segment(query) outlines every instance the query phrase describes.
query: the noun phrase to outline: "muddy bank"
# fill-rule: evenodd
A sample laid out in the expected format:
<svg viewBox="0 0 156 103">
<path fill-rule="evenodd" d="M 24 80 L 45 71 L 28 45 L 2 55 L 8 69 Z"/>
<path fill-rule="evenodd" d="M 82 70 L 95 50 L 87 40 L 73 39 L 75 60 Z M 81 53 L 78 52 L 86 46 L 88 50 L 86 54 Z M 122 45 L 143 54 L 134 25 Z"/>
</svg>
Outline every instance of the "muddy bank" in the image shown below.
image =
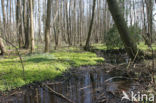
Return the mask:
<svg viewBox="0 0 156 103">
<path fill-rule="evenodd" d="M 113 64 L 128 63 L 130 59 L 126 53 L 127 52 L 123 49 L 119 49 L 105 50 L 100 50 L 92 48 L 91 51 L 95 53 L 100 57 L 101 57 L 105 58 L 105 62 L 108 63 Z"/>
<path fill-rule="evenodd" d="M 110 64 L 105 63 L 100 65 L 94 66 L 82 66 L 78 68 L 73 68 L 69 71 L 65 72 L 61 77 L 57 77 L 55 81 L 48 81 L 44 82 L 44 83 L 57 92 L 63 94 L 66 98 L 70 99 L 75 103 L 123 103 L 121 102 L 122 92 L 123 90 L 129 92 L 133 90 L 137 91 L 138 90 L 143 90 L 144 88 L 140 84 L 138 80 L 139 79 L 132 79 L 135 78 L 135 77 L 133 73 L 132 74 L 120 71 L 116 72 L 119 70 L 117 69 L 122 67 L 124 70 L 124 66 L 117 67 Z M 8 93 L 8 95 L 4 95 L 0 97 L 0 99 L 1 103 L 67 103 L 66 101 L 61 98 L 57 96 L 52 94 L 47 88 L 43 88 L 40 83 L 37 83 L 37 84 L 26 86 L 22 88 L 19 90 L 15 90 L 11 92 Z"/>
</svg>

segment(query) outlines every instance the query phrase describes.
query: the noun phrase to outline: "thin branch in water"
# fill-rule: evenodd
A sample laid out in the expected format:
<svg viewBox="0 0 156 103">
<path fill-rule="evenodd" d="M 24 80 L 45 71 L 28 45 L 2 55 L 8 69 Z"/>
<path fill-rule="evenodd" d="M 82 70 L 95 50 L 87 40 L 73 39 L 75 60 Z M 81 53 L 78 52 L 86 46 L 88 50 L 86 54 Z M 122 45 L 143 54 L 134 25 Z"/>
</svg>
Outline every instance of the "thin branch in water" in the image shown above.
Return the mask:
<svg viewBox="0 0 156 103">
<path fill-rule="evenodd" d="M 47 88 L 49 91 L 50 89 L 50 91 L 52 94 L 57 96 L 65 100 L 70 103 L 76 103 L 66 97 L 62 94 L 59 93 L 55 91 L 47 85 L 46 84 L 42 84 L 42 86 L 43 88 Z"/>
</svg>

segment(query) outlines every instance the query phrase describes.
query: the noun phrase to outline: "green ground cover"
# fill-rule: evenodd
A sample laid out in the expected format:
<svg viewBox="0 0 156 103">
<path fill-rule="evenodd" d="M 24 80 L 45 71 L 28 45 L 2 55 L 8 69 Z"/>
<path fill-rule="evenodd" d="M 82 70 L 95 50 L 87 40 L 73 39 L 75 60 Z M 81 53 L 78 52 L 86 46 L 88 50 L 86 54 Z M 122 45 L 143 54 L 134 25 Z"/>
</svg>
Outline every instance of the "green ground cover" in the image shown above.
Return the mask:
<svg viewBox="0 0 156 103">
<path fill-rule="evenodd" d="M 138 48 L 142 50 L 149 50 L 150 49 L 147 45 L 146 46 L 144 42 L 140 42 L 138 45 Z M 154 50 L 156 50 L 156 44 L 152 44 L 153 51 Z"/>
<path fill-rule="evenodd" d="M 9 57 L 0 59 L 0 91 L 3 91 L 13 89 L 17 87 L 20 87 L 24 85 L 32 83 L 38 81 L 43 81 L 49 79 L 53 79 L 57 76 L 61 75 L 64 71 L 71 67 L 75 66 L 90 65 L 94 65 L 100 62 L 104 61 L 104 58 L 98 57 L 97 56 L 95 53 L 87 52 L 80 50 L 76 48 L 67 48 L 65 49 L 46 54 L 40 54 L 26 55 L 22 56 L 24 62 L 25 70 L 25 80 L 23 77 L 22 73 L 22 69 L 19 58 L 17 56 L 9 58 Z"/>
<path fill-rule="evenodd" d="M 104 44 L 94 44 L 91 46 L 95 49 L 103 50 L 107 50 L 107 46 Z M 145 50 L 150 50 L 150 49 L 147 45 L 146 46 L 144 42 L 139 42 L 141 43 L 137 43 L 139 44 L 137 45 L 139 49 L 143 50 L 147 51 Z M 153 44 L 152 46 L 153 50 L 156 50 L 156 44 Z M 116 48 L 113 49 L 120 49 L 116 47 Z"/>
</svg>

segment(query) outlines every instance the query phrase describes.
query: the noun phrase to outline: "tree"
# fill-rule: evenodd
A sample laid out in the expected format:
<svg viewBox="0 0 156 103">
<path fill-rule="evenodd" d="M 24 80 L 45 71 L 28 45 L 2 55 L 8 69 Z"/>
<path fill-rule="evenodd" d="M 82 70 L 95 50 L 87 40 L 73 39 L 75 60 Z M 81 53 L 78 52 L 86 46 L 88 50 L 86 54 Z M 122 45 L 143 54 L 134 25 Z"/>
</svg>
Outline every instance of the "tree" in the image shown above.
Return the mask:
<svg viewBox="0 0 156 103">
<path fill-rule="evenodd" d="M 123 41 L 124 45 L 125 48 L 128 54 L 132 59 L 135 58 L 136 55 L 138 51 L 137 46 L 130 34 L 130 32 L 129 32 L 127 24 L 118 6 L 118 4 L 116 0 L 107 0 L 110 12 L 111 12 L 112 16 L 117 27 L 122 41 Z"/>
<path fill-rule="evenodd" d="M 33 15 L 33 9 L 32 0 L 29 1 L 30 9 L 30 31 L 31 45 L 31 53 L 35 50 L 35 46 L 34 37 L 34 27 L 33 22 L 34 24 Z"/>
<path fill-rule="evenodd" d="M 4 0 L 1 0 L 2 11 L 3 13 L 3 38 L 5 33 L 6 33 L 6 29 L 5 31 L 6 27 L 6 20 L 5 16 L 6 18 L 5 13 Z M 5 52 L 4 44 L 2 38 L 0 37 L 0 51 L 1 51 L 0 55 L 3 55 Z M 1 37 L 2 36 L 1 33 L 0 35 Z M 1 21 L 0 23 L 1 25 Z"/>
<path fill-rule="evenodd" d="M 30 21 L 29 16 L 29 12 L 30 14 L 29 10 L 29 6 L 28 4 L 27 6 L 28 2 L 27 0 L 23 0 L 23 23 L 24 29 L 25 41 L 24 48 L 27 49 L 29 48 L 29 43 L 30 45 L 29 40 L 30 42 L 29 37 L 30 39 L 29 30 L 29 19 Z"/>
<path fill-rule="evenodd" d="M 92 16 L 89 28 L 88 35 L 86 42 L 85 48 L 83 49 L 88 50 L 89 49 L 90 39 L 92 31 L 92 28 L 94 20 L 95 8 L 96 4 L 96 0 L 93 0 L 93 5 L 92 12 Z"/>
<path fill-rule="evenodd" d="M 2 11 L 3 15 L 3 20 L 4 30 L 5 32 L 6 26 L 6 16 L 4 4 L 4 0 L 1 0 Z"/>
<path fill-rule="evenodd" d="M 153 0 L 145 0 L 147 12 L 147 19 L 148 25 L 147 29 L 149 30 L 147 30 L 149 34 L 150 41 L 152 44 L 152 39 L 153 25 Z"/>
<path fill-rule="evenodd" d="M 18 37 L 19 47 L 20 49 L 22 46 L 22 25 L 21 12 L 21 4 L 20 0 L 17 0 L 16 9 L 16 19 L 17 31 L 18 36 L 17 34 Z"/>
<path fill-rule="evenodd" d="M 67 35 L 68 43 L 70 47 L 72 45 L 71 36 L 71 16 L 70 18 L 71 14 L 70 11 L 71 13 L 71 6 L 68 7 L 68 2 L 70 6 L 71 4 L 71 0 L 68 1 L 70 2 L 66 1 L 66 23 Z"/>
<path fill-rule="evenodd" d="M 47 16 L 46 21 L 45 34 L 45 52 L 49 52 L 50 48 L 50 28 L 51 14 L 51 8 L 52 0 L 48 0 L 47 5 Z"/>
<path fill-rule="evenodd" d="M 39 12 L 38 17 L 38 23 L 39 27 L 38 36 L 40 36 L 40 40 L 43 41 L 42 39 L 41 32 L 41 19 L 40 21 L 41 17 L 41 12 L 40 7 L 41 9 L 40 4 L 40 0 L 38 2 L 38 14 Z"/>
<path fill-rule="evenodd" d="M 0 36 L 0 51 L 1 51 L 0 55 L 3 55 L 5 52 L 5 50 L 2 38 Z"/>
</svg>

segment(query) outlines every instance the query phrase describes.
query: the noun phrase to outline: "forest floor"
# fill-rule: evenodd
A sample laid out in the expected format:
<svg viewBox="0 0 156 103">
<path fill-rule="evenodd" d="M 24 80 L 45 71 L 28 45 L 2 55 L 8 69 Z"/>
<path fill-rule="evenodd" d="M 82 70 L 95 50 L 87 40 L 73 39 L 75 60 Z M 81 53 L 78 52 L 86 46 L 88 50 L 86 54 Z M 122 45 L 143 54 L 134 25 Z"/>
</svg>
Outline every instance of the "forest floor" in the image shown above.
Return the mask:
<svg viewBox="0 0 156 103">
<path fill-rule="evenodd" d="M 53 79 L 57 76 L 61 75 L 64 71 L 71 67 L 76 67 L 84 65 L 94 65 L 98 63 L 99 62 L 103 62 L 104 60 L 105 59 L 101 57 L 97 57 L 97 56 L 95 53 L 82 51 L 81 49 L 77 48 L 69 47 L 71 48 L 61 48 L 61 50 L 57 50 L 50 53 L 44 54 L 31 54 L 33 55 L 23 53 L 22 57 L 24 66 L 24 77 L 23 74 L 23 69 L 18 56 L 17 55 L 13 55 L 9 56 L 7 55 L 3 57 L 0 58 L 0 91 L 4 91 L 16 88 L 28 84 L 35 82 L 43 81 L 49 79 L 49 80 Z"/>
<path fill-rule="evenodd" d="M 152 64 L 152 60 L 144 60 L 140 62 L 136 63 L 130 62 L 129 59 L 125 53 L 120 53 L 117 48 L 112 52 L 106 50 L 106 45 L 97 44 L 93 46 L 92 52 L 86 52 L 78 48 L 73 48 L 73 47 L 61 49 L 48 54 L 44 54 L 22 55 L 24 63 L 25 69 L 25 80 L 22 74 L 22 69 L 18 56 L 13 56 L 12 58 L 5 56 L 0 60 L 0 70 L 2 74 L 0 76 L 1 77 L 0 84 L 1 91 L 23 86 L 24 85 L 31 84 L 23 87 L 25 89 L 18 90 L 16 89 L 10 92 L 8 92 L 10 96 L 7 96 L 7 92 L 1 93 L 2 97 L 0 97 L 0 100 L 7 98 L 13 98 L 10 100 L 14 101 L 21 98 L 23 95 L 28 96 L 32 98 L 36 97 L 36 95 L 42 95 L 43 97 L 39 97 L 41 101 L 44 96 L 46 97 L 46 101 L 60 103 L 61 100 L 55 97 L 52 97 L 56 99 L 52 100 L 46 96 L 51 96 L 49 93 L 47 94 L 43 92 L 43 88 L 40 87 L 41 83 L 45 83 L 58 92 L 63 94 L 69 98 L 70 98 L 78 103 L 95 103 L 95 101 L 98 103 L 104 103 L 108 101 L 111 101 L 106 103 L 115 103 L 112 101 L 119 101 L 117 103 L 121 103 L 120 98 L 121 100 L 121 94 L 122 90 L 130 91 L 134 89 L 136 91 L 147 92 L 151 92 L 155 94 L 155 85 L 151 81 L 152 74 L 153 70 Z M 150 52 L 146 46 L 142 44 L 139 44 L 143 46 L 138 47 L 149 52 Z M 79 97 L 82 93 L 85 97 L 81 97 L 81 100 L 77 100 Z M 60 78 L 53 81 L 50 80 L 56 78 L 54 77 L 58 77 Z M 156 50 L 156 46 L 154 44 L 152 49 Z M 36 99 L 32 99 L 34 100 L 29 101 L 36 101 Z M 46 82 L 40 82 L 44 80 Z M 36 89 L 36 84 L 37 86 L 37 92 Z"/>
<path fill-rule="evenodd" d="M 51 91 L 44 87 L 43 86 L 42 84 L 45 84 L 57 92 L 63 94 L 66 98 L 70 99 L 75 103 L 123 103 L 121 100 L 122 94 L 122 90 L 125 90 L 128 94 L 131 90 L 140 91 L 145 91 L 145 87 L 146 89 L 148 85 L 149 84 L 147 78 L 145 79 L 144 77 L 140 78 L 140 67 L 144 67 L 143 63 L 142 65 L 139 64 L 134 68 L 138 70 L 135 73 L 129 69 L 129 72 L 124 69 L 128 66 L 125 64 L 123 64 L 119 66 L 106 63 L 102 63 L 102 64 L 91 66 L 84 66 L 76 67 L 69 69 L 69 71 L 64 72 L 62 76 L 56 78 L 52 81 L 48 80 L 41 83 L 36 83 L 25 86 L 19 89 L 11 90 L 13 91 L 3 94 L 3 96 L 0 96 L 0 100 L 4 103 L 10 102 L 11 103 L 33 103 L 38 101 L 38 103 L 69 103 L 63 99 L 58 96 L 54 95 Z M 130 103 L 132 102 L 123 102 L 125 103 Z M 119 78 L 120 75 L 123 78 Z M 137 73 L 139 74 L 134 74 Z"/>
<path fill-rule="evenodd" d="M 104 44 L 94 44 L 91 46 L 95 49 L 102 50 L 107 50 L 107 46 Z M 145 51 L 150 50 L 148 46 L 147 45 L 146 46 L 144 42 L 140 42 L 137 46 L 139 49 Z M 156 44 L 153 44 L 152 46 L 153 50 L 156 50 Z M 115 49 L 120 49 L 118 48 L 112 48 Z"/>
</svg>

